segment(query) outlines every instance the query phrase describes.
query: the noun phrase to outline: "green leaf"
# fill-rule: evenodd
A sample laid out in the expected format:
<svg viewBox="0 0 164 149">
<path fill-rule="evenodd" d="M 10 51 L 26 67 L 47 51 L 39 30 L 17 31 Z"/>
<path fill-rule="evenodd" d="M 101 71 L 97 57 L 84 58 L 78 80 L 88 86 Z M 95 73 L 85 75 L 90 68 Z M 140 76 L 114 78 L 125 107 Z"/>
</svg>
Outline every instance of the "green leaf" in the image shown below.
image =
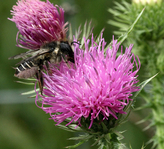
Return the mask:
<svg viewBox="0 0 164 149">
<path fill-rule="evenodd" d="M 116 16 L 119 16 L 120 15 L 120 11 L 111 9 L 110 7 L 108 10 L 108 12 L 109 12 Z"/>
<path fill-rule="evenodd" d="M 87 140 L 84 140 L 80 141 L 80 142 L 76 144 L 71 146 L 67 146 L 66 148 L 76 148 L 85 142 Z"/>
<path fill-rule="evenodd" d="M 59 124 L 55 126 L 59 127 L 61 129 L 71 132 L 75 132 L 75 131 L 66 126 Z"/>
<path fill-rule="evenodd" d="M 21 94 L 23 95 L 28 95 L 36 93 L 35 90 L 31 90 L 32 91 L 25 92 Z M 36 88 L 36 91 L 39 91 L 39 87 L 37 90 Z"/>
<path fill-rule="evenodd" d="M 102 144 L 97 148 L 100 149 L 106 149 L 105 145 L 103 144 Z"/>
<path fill-rule="evenodd" d="M 132 97 L 134 98 L 138 96 L 138 95 L 141 91 L 146 85 L 147 84 L 154 78 L 158 75 L 158 73 L 156 74 L 150 78 L 146 80 L 139 84 L 139 86 L 141 86 L 139 91 L 135 93 L 136 94 Z"/>
<path fill-rule="evenodd" d="M 68 139 L 70 140 L 88 140 L 94 136 L 87 134 L 83 135 L 79 135 L 78 137 L 74 137 Z"/>
<path fill-rule="evenodd" d="M 127 25 L 114 21 L 110 21 L 108 23 L 110 22 L 110 24 L 114 24 L 113 25 L 118 27 L 121 26 L 125 25 L 124 28 L 126 29 L 127 27 L 128 29 L 127 29 L 127 31 L 116 40 L 121 44 L 123 43 L 123 42 L 128 36 L 133 29 L 135 25 L 136 25 L 138 21 L 141 17 L 144 11 L 144 9 L 143 9 L 138 16 L 132 25 L 129 27 L 129 29 L 128 27 Z M 107 48 L 107 47 L 111 47 L 112 43 L 112 40 L 106 47 L 104 51 L 106 52 Z M 118 31 L 114 33 L 116 33 L 117 34 L 122 32 Z M 108 11 L 112 12 L 112 11 L 110 8 Z"/>
<path fill-rule="evenodd" d="M 158 73 L 156 74 L 150 78 L 146 80 L 139 84 L 139 86 L 141 86 L 139 91 L 135 93 L 132 99 L 136 98 L 138 95 L 146 85 L 147 84 L 155 77 L 159 74 Z M 127 106 L 125 108 L 125 112 L 127 112 L 127 111 L 131 106 L 133 102 L 133 100 L 131 100 Z"/>
<path fill-rule="evenodd" d="M 17 81 L 15 82 L 27 85 L 34 85 L 36 83 L 32 82 L 27 82 L 21 81 Z"/>
<path fill-rule="evenodd" d="M 87 141 L 91 138 L 93 137 L 93 135 L 87 134 L 83 135 L 78 136 L 80 137 L 73 137 L 68 139 L 71 140 L 82 140 L 80 141 L 76 144 L 71 146 L 67 146 L 66 148 L 76 148 L 82 144 Z"/>
<path fill-rule="evenodd" d="M 115 4 L 117 9 L 123 11 L 125 11 L 132 5 L 128 3 L 129 2 L 123 1 L 122 2 L 123 5 L 122 5 L 118 2 L 115 1 Z"/>
<path fill-rule="evenodd" d="M 81 128 L 81 127 L 78 126 L 77 128 L 77 124 L 71 124 L 66 127 L 69 127 L 69 129 L 80 132 L 84 132 L 83 131 Z M 70 122 L 70 121 L 69 120 L 69 122 Z"/>
<path fill-rule="evenodd" d="M 146 122 L 151 119 L 152 119 L 152 114 L 149 115 L 143 119 L 137 122 L 136 124 L 140 124 Z"/>
<path fill-rule="evenodd" d="M 120 42 L 120 44 L 125 40 L 133 29 L 136 24 L 141 17 L 145 9 L 143 9 L 138 16 L 134 22 L 127 31 L 127 32 L 122 35 L 118 38 L 118 42 Z"/>
<path fill-rule="evenodd" d="M 121 23 L 123 22 L 118 22 L 111 20 L 106 23 L 109 23 L 114 26 L 117 27 L 123 26 L 121 27 L 125 29 L 123 30 L 127 29 L 126 30 L 130 27 L 128 25 Z"/>
<path fill-rule="evenodd" d="M 156 126 L 154 122 L 151 122 L 148 126 L 143 129 L 143 131 L 145 131 L 149 129 L 154 126 Z"/>
</svg>

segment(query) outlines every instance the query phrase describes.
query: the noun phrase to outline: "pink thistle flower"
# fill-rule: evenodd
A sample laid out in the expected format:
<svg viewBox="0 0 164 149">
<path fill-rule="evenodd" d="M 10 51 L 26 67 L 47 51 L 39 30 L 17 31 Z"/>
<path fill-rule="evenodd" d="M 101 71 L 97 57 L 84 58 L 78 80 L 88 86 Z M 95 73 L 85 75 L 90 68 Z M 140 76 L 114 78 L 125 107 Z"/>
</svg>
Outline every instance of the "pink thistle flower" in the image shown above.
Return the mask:
<svg viewBox="0 0 164 149">
<path fill-rule="evenodd" d="M 69 62 L 69 66 L 64 62 L 59 65 L 51 65 L 51 69 L 52 73 L 51 75 L 44 73 L 44 86 L 43 95 L 37 93 L 36 102 L 37 106 L 39 101 L 42 105 L 41 108 L 47 113 L 49 113 L 53 120 L 58 124 L 59 124 L 67 120 L 71 120 L 66 124 L 68 125 L 76 121 L 77 125 L 81 125 L 81 119 L 83 118 L 89 120 L 89 129 L 93 125 L 94 121 L 100 120 L 100 122 L 106 120 L 114 119 L 118 119 L 118 114 L 126 114 L 124 109 L 129 103 L 131 99 L 132 93 L 137 91 L 140 89 L 135 85 L 138 81 L 136 75 L 140 68 L 140 62 L 138 58 L 139 65 L 137 62 L 135 56 L 131 52 L 133 44 L 126 49 L 124 54 L 121 47 L 121 53 L 118 57 L 116 56 L 119 48 L 119 45 L 116 40 L 113 39 L 113 43 L 112 48 L 108 47 L 106 52 L 104 51 L 106 43 L 104 39 L 101 36 L 100 42 L 96 43 L 92 36 L 91 42 L 85 39 L 85 49 L 80 49 L 78 43 L 74 47 L 74 53 L 75 64 Z M 43 99 L 44 100 L 39 100 L 39 96 Z M 135 65 L 136 65 L 136 70 L 133 70 Z"/>
<path fill-rule="evenodd" d="M 17 5 L 13 6 L 13 11 L 10 13 L 14 16 L 8 20 L 14 21 L 19 31 L 18 33 L 19 37 L 17 35 L 17 46 L 24 48 L 31 49 L 35 50 L 36 49 L 40 48 L 45 42 L 64 40 L 66 36 L 67 29 L 66 27 L 67 23 L 64 22 L 64 10 L 56 5 L 54 6 L 47 0 L 47 2 L 43 2 L 38 0 L 21 0 L 17 2 Z"/>
</svg>

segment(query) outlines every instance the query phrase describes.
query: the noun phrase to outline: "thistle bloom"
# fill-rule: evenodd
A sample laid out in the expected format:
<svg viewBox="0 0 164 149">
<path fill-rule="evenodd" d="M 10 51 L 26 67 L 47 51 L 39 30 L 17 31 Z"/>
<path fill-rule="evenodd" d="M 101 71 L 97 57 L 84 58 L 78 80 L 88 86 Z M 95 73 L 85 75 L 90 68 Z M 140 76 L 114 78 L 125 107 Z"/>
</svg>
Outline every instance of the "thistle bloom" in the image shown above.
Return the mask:
<svg viewBox="0 0 164 149">
<path fill-rule="evenodd" d="M 68 125 L 74 122 L 78 123 L 76 124 L 81 126 L 81 118 L 89 119 L 89 129 L 93 125 L 94 121 L 98 120 L 102 121 L 110 119 L 117 119 L 119 114 L 126 114 L 124 109 L 129 103 L 131 99 L 132 93 L 137 91 L 140 89 L 135 85 L 138 81 L 136 75 L 140 67 L 140 61 L 138 65 L 135 56 L 131 52 L 132 48 L 132 44 L 126 49 L 124 54 L 121 48 L 121 53 L 118 57 L 116 56 L 119 48 L 119 45 L 116 40 L 113 39 L 113 43 L 112 48 L 108 47 L 105 54 L 105 47 L 106 43 L 103 37 L 97 44 L 92 37 L 91 41 L 85 39 L 85 50 L 81 49 L 78 44 L 74 44 L 75 60 L 75 64 L 70 63 L 68 64 L 64 63 L 64 62 L 59 65 L 51 65 L 51 69 L 52 73 L 51 75 L 44 73 L 44 85 L 43 96 L 37 93 L 36 102 L 40 102 L 42 104 L 41 108 L 47 113 L 49 113 L 52 119 L 58 124 L 66 120 L 70 121 L 66 124 Z M 133 70 L 135 64 L 136 66 L 136 70 Z M 39 99 L 41 96 L 42 100 Z"/>
<path fill-rule="evenodd" d="M 17 5 L 13 6 L 13 11 L 10 13 L 14 16 L 8 20 L 14 21 L 19 31 L 18 34 L 21 37 L 17 36 L 17 46 L 24 48 L 30 49 L 34 50 L 39 48 L 46 42 L 48 42 L 60 40 L 65 38 L 67 30 L 66 25 L 68 24 L 64 22 L 64 10 L 56 5 L 54 7 L 48 0 L 44 2 L 37 0 L 21 0 L 17 2 Z"/>
</svg>

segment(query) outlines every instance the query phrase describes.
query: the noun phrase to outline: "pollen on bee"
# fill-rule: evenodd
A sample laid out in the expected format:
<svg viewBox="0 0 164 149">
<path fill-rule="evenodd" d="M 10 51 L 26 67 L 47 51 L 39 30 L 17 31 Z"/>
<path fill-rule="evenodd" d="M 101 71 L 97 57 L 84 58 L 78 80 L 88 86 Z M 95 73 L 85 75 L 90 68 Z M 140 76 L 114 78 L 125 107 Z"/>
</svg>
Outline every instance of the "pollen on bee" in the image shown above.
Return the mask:
<svg viewBox="0 0 164 149">
<path fill-rule="evenodd" d="M 55 54 L 57 55 L 59 51 L 59 48 L 57 46 L 54 51 Z"/>
</svg>

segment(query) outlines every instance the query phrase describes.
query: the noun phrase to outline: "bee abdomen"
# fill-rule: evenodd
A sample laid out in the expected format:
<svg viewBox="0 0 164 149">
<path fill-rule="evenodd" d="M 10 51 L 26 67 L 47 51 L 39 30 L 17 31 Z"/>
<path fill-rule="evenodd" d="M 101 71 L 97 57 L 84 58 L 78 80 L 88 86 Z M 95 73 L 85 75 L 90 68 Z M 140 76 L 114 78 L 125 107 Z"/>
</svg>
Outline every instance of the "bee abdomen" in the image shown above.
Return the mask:
<svg viewBox="0 0 164 149">
<path fill-rule="evenodd" d="M 34 67 L 34 63 L 31 61 L 27 61 L 22 63 L 16 68 L 16 70 L 15 74 L 17 74 L 27 69 L 31 69 L 31 67 Z"/>
<path fill-rule="evenodd" d="M 26 78 L 24 79 L 28 78 L 33 77 L 36 73 L 38 69 L 38 66 L 36 65 L 31 61 L 26 61 L 22 63 L 16 68 L 15 76 L 19 78 Z"/>
</svg>

